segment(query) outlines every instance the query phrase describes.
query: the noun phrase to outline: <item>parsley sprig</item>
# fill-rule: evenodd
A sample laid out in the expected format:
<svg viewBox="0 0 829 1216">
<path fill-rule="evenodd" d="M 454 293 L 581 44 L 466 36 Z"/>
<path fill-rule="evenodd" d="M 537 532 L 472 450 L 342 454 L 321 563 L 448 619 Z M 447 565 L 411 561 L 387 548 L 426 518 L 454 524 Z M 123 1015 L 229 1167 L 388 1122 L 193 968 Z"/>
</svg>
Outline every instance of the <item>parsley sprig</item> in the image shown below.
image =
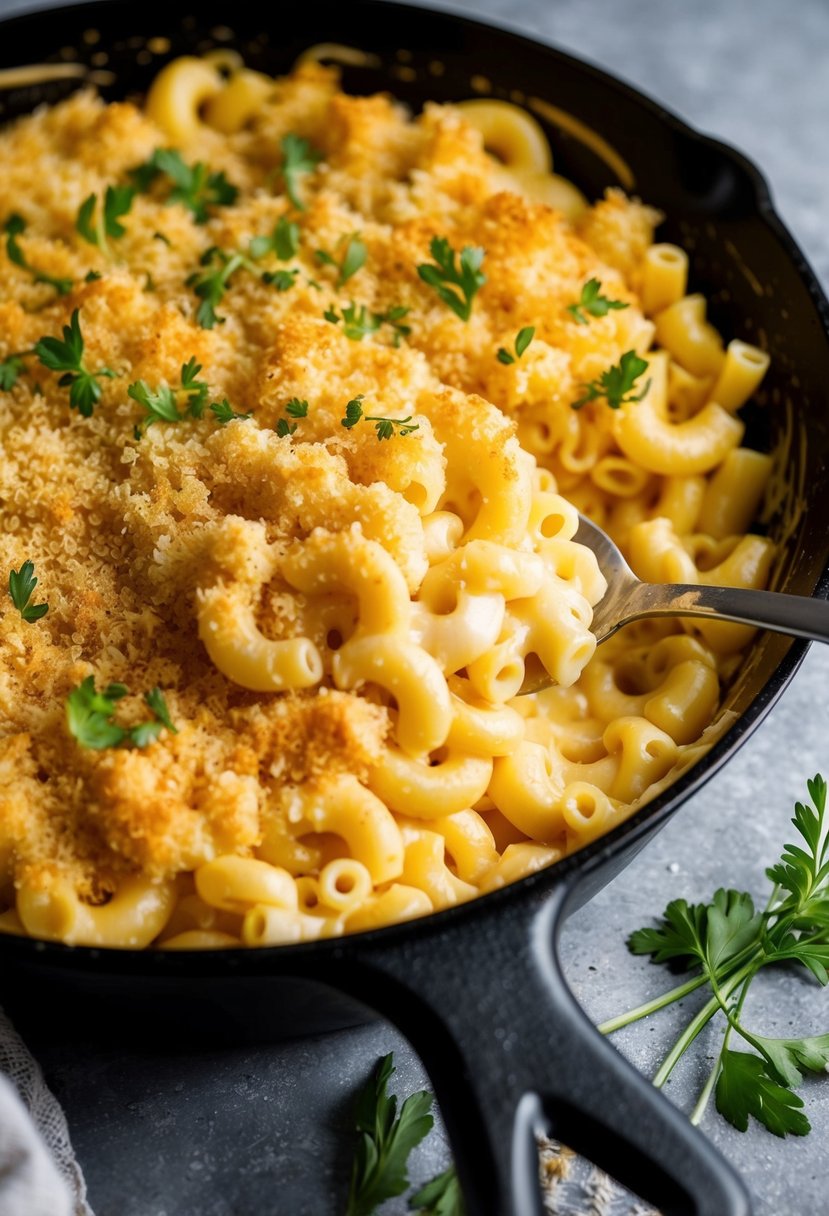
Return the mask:
<svg viewBox="0 0 829 1216">
<path fill-rule="evenodd" d="M 280 216 L 271 234 L 256 236 L 250 242 L 249 248 L 250 256 L 257 261 L 269 254 L 274 254 L 279 260 L 288 261 L 295 257 L 299 250 L 300 244 L 300 229 L 297 223 L 288 220 L 286 216 Z"/>
<path fill-rule="evenodd" d="M 19 571 L 11 570 L 8 583 L 10 596 L 15 607 L 25 622 L 33 623 L 45 616 L 48 611 L 48 603 L 31 604 L 30 601 L 38 581 L 34 574 L 34 564 L 31 560 L 23 561 Z"/>
<path fill-rule="evenodd" d="M 195 319 L 202 328 L 210 329 L 226 320 L 218 314 L 217 309 L 230 285 L 231 278 L 242 268 L 281 293 L 293 287 L 299 272 L 297 268 L 266 271 L 256 264 L 271 252 L 284 261 L 292 257 L 298 243 L 298 230 L 296 225 L 280 219 L 271 235 L 251 238 L 247 253 L 242 250 L 226 251 L 216 246 L 209 247 L 200 257 L 201 270 L 193 272 L 185 282 L 194 289 L 200 300 Z"/>
<path fill-rule="evenodd" d="M 104 193 L 102 206 L 98 207 L 98 196 L 93 192 L 79 207 L 75 226 L 80 235 L 89 243 L 97 247 L 108 257 L 113 257 L 109 239 L 117 239 L 125 235 L 127 228 L 119 221 L 130 212 L 136 192 L 134 187 L 122 185 L 109 185 Z"/>
<path fill-rule="evenodd" d="M 648 368 L 649 363 L 631 350 L 623 354 L 618 365 L 613 365 L 597 378 L 581 386 L 587 390 L 583 396 L 570 405 L 576 410 L 593 401 L 605 399 L 610 409 L 618 409 L 623 405 L 642 400 L 650 388 L 649 379 L 637 394 L 633 392 L 636 382 Z"/>
<path fill-rule="evenodd" d="M 223 426 L 233 420 L 249 420 L 252 416 L 252 411 L 246 412 L 238 412 L 234 410 L 226 398 L 219 402 L 214 402 L 210 404 L 210 409 L 219 424 Z"/>
<path fill-rule="evenodd" d="M 155 422 L 179 423 L 188 418 L 203 418 L 209 395 L 209 386 L 207 382 L 198 378 L 203 368 L 192 356 L 181 368 L 180 383 L 171 386 L 163 382 L 154 389 L 143 380 L 136 381 L 127 388 L 128 395 L 146 410 L 143 431 L 139 425 L 134 428 L 135 439 L 140 440 L 144 432 Z M 250 419 L 252 413 L 237 413 L 225 398 L 224 401 L 210 403 L 210 409 L 219 424 L 223 425 L 234 419 Z"/>
<path fill-rule="evenodd" d="M 159 178 L 164 178 L 170 188 L 166 198 L 168 204 L 179 203 L 189 210 L 197 224 L 207 223 L 213 209 L 234 204 L 238 196 L 238 189 L 227 178 L 224 172 L 211 172 L 203 162 L 188 166 L 177 150 L 161 148 L 156 150 L 146 162 L 132 170 L 130 176 L 135 192 L 147 193 Z"/>
<path fill-rule="evenodd" d="M 18 237 L 25 232 L 27 225 L 23 218 L 17 213 L 13 213 L 8 218 L 3 227 L 6 237 L 6 252 L 11 262 L 31 274 L 35 283 L 41 283 L 53 287 L 59 296 L 65 296 L 73 289 L 73 280 L 53 276 L 30 265 L 18 241 Z"/>
<path fill-rule="evenodd" d="M 483 248 L 464 246 L 459 257 L 446 238 L 435 236 L 430 243 L 430 251 L 435 263 L 424 263 L 417 266 L 418 274 L 422 281 L 434 289 L 442 301 L 462 320 L 466 322 L 470 319 L 474 297 L 488 279 L 480 269 L 485 255 Z"/>
<path fill-rule="evenodd" d="M 829 824 L 826 813 L 827 784 L 819 774 L 807 783 L 811 805 L 797 802 L 792 822 L 800 837 L 799 843 L 786 845 L 780 861 L 766 871 L 774 887 L 763 911 L 756 911 L 749 893 L 719 889 L 708 904 L 689 904 L 681 898 L 669 903 L 658 927 L 641 929 L 631 935 L 628 945 L 633 953 L 650 955 L 653 963 L 672 963 L 687 970 L 699 969 L 701 974 L 652 1001 L 599 1027 L 607 1034 L 674 1003 L 701 986 L 708 986 L 713 994 L 679 1038 L 655 1076 L 654 1083 L 663 1086 L 678 1061 L 710 1019 L 720 1012 L 727 1021 L 721 1051 L 692 1115 L 692 1122 L 700 1122 L 711 1093 L 715 1091 L 717 1110 L 736 1127 L 745 1131 L 752 1116 L 775 1135 L 804 1135 L 811 1129 L 800 1098 L 794 1091 L 806 1072 L 824 1073 L 829 1065 L 829 1034 L 778 1039 L 760 1034 L 746 1026 L 742 1012 L 748 989 L 761 969 L 779 963 L 799 963 L 824 987 L 829 980 Z M 734 1051 L 729 1045 L 734 1034 L 754 1051 Z"/>
<path fill-rule="evenodd" d="M 332 324 L 343 322 L 345 336 L 353 341 L 360 341 L 366 336 L 379 330 L 383 324 L 387 324 L 392 328 L 393 334 L 392 342 L 394 347 L 399 347 L 402 340 L 410 335 L 411 327 L 403 323 L 403 319 L 410 311 L 407 307 L 395 306 L 383 312 L 372 312 L 364 305 L 357 305 L 353 300 L 349 306 L 344 307 L 339 315 L 336 308 L 332 306 L 323 313 L 324 318 Z"/>
<path fill-rule="evenodd" d="M 497 350 L 497 358 L 502 364 L 507 365 L 514 364 L 516 360 L 520 359 L 532 341 L 535 335 L 535 326 L 522 327 L 518 332 L 514 344 L 515 355 L 502 346 Z"/>
<path fill-rule="evenodd" d="M 313 148 L 309 141 L 293 133 L 288 133 L 282 138 L 281 147 L 283 158 L 281 170 L 285 191 L 294 207 L 301 212 L 307 209 L 299 191 L 299 183 L 301 178 L 314 170 L 322 158 L 322 153 Z"/>
<path fill-rule="evenodd" d="M 409 1209 L 416 1212 L 421 1216 L 465 1216 L 465 1205 L 454 1165 L 428 1182 L 409 1199 Z"/>
<path fill-rule="evenodd" d="M 577 303 L 567 306 L 567 311 L 571 313 L 576 322 L 583 325 L 589 324 L 588 318 L 585 313 L 597 318 L 603 317 L 611 310 L 620 310 L 629 308 L 629 304 L 625 302 L 611 299 L 600 294 L 601 290 L 601 281 L 595 278 L 590 278 L 582 287 L 580 297 Z"/>
<path fill-rule="evenodd" d="M 174 734 L 178 732 L 170 717 L 165 698 L 157 686 L 142 698 L 153 716 L 152 720 L 142 722 L 130 728 L 122 728 L 114 720 L 118 702 L 129 693 L 124 684 L 112 683 L 101 692 L 96 691 L 93 675 L 88 677 L 68 695 L 66 702 L 66 718 L 69 731 L 81 746 L 96 750 L 126 745 L 144 748 L 157 739 L 164 727 Z"/>
<path fill-rule="evenodd" d="M 389 440 L 396 433 L 401 436 L 405 436 L 419 429 L 419 424 L 409 425 L 411 421 L 411 414 L 402 420 L 379 416 L 370 416 L 363 413 L 362 403 L 365 395 L 361 394 L 347 402 L 344 416 L 341 420 L 341 425 L 348 429 L 352 429 L 362 420 L 375 423 L 375 429 L 379 440 Z"/>
<path fill-rule="evenodd" d="M 285 412 L 290 418 L 297 419 L 307 417 L 309 408 L 308 400 L 303 400 L 293 397 L 284 407 Z M 289 423 L 286 418 L 279 418 L 276 425 L 276 432 L 279 437 L 286 437 L 295 433 L 298 426 L 297 422 Z"/>
<path fill-rule="evenodd" d="M 337 246 L 338 249 L 345 243 L 341 258 L 337 260 L 330 252 L 320 249 L 315 252 L 315 257 L 320 264 L 332 267 L 337 271 L 336 288 L 340 288 L 363 267 L 367 258 L 367 248 L 365 244 L 357 233 L 353 233 L 347 239 L 343 237 Z"/>
<path fill-rule="evenodd" d="M 115 378 L 118 374 L 107 366 L 92 372 L 86 368 L 83 361 L 85 346 L 79 319 L 80 309 L 75 309 L 72 314 L 70 324 L 63 327 L 63 340 L 50 336 L 43 337 L 35 345 L 33 350 L 42 365 L 50 370 L 63 373 L 57 383 L 62 387 L 69 387 L 70 408 L 77 409 L 82 416 L 89 417 L 93 414 L 94 407 L 101 398 L 102 390 L 99 380 L 103 378 Z"/>
<path fill-rule="evenodd" d="M 434 1120 L 430 1113 L 433 1098 L 426 1090 L 413 1094 L 403 1103 L 398 1116 L 396 1096 L 388 1094 L 388 1082 L 395 1070 L 390 1053 L 381 1060 L 373 1076 L 360 1093 L 355 1114 L 356 1128 L 359 1138 L 353 1164 L 346 1216 L 373 1216 L 376 1207 L 387 1199 L 403 1194 L 409 1186 L 407 1162 L 412 1149 L 424 1139 L 433 1126 Z"/>
</svg>

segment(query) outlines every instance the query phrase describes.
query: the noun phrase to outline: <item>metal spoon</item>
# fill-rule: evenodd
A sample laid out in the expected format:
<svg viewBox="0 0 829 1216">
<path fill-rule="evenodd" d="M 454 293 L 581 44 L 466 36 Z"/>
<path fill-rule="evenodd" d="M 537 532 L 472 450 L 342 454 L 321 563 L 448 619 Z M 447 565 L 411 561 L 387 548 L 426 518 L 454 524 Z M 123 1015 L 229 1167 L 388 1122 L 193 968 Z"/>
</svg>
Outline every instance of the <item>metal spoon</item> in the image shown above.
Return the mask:
<svg viewBox="0 0 829 1216">
<path fill-rule="evenodd" d="M 651 584 L 640 581 L 629 567 L 618 548 L 605 532 L 581 514 L 580 524 L 573 540 L 593 550 L 609 586 L 603 598 L 594 608 L 591 629 L 600 645 L 624 625 L 638 619 L 663 616 L 689 616 L 740 623 L 813 640 L 829 642 L 829 603 L 816 598 L 752 589 L 680 584 Z M 553 683 L 547 673 L 539 668 L 531 668 L 520 690 L 522 694 L 536 691 Z"/>
</svg>

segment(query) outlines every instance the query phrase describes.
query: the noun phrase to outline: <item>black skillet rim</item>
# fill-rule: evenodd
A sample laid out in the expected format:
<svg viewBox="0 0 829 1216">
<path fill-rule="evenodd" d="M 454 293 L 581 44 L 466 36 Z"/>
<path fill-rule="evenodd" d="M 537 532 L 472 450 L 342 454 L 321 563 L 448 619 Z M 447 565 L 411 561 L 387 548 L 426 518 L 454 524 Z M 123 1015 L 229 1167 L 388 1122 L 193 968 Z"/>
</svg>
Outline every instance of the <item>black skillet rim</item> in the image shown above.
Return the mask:
<svg viewBox="0 0 829 1216">
<path fill-rule="evenodd" d="M 291 972 L 294 964 L 322 963 L 325 958 L 342 958 L 352 949 L 401 943 L 417 934 L 439 934 L 479 911 L 496 912 L 505 902 L 536 901 L 562 882 L 574 889 L 595 870 L 655 834 L 692 794 L 701 789 L 763 721 L 802 663 L 811 643 L 794 638 L 782 659 L 743 713 L 703 757 L 670 787 L 609 832 L 540 871 L 473 900 L 415 920 L 340 937 L 290 945 L 206 951 L 168 951 L 77 946 L 10 935 L 0 935 L 0 949 L 17 961 L 48 963 L 60 968 L 104 970 L 127 973 L 178 976 L 227 973 Z M 362 0 L 362 7 L 396 11 L 404 21 L 420 11 L 453 19 L 490 36 L 507 32 L 520 46 L 548 52 L 594 77 L 606 89 L 618 91 L 660 120 L 678 136 L 716 150 L 746 173 L 753 187 L 756 215 L 776 236 L 815 306 L 829 350 L 829 301 L 808 261 L 774 207 L 767 179 L 751 159 L 728 143 L 694 128 L 672 110 L 588 60 L 526 35 L 507 23 L 486 23 L 450 7 L 401 3 L 397 0 Z M 28 8 L 0 21 L 3 34 L 35 15 L 59 12 L 86 20 L 98 14 L 133 8 L 129 0 L 93 0 L 89 3 Z M 813 598 L 829 599 L 829 559 L 812 593 Z"/>
</svg>

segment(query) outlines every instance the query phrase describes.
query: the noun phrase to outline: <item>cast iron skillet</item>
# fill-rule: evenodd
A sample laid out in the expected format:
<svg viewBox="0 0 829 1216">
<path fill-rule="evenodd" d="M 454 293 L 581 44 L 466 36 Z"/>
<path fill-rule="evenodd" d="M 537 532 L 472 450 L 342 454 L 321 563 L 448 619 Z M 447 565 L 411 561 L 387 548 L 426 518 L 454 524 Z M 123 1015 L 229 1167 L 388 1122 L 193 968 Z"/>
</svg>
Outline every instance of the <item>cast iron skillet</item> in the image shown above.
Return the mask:
<svg viewBox="0 0 829 1216">
<path fill-rule="evenodd" d="M 564 917 L 617 874 L 689 795 L 716 772 L 772 707 L 804 656 L 806 645 L 767 634 L 757 641 L 725 701 L 731 725 L 704 759 L 634 817 L 577 854 L 509 888 L 422 921 L 349 938 L 275 949 L 188 954 L 91 950 L 0 936 L 4 1003 L 31 1025 L 33 1010 L 70 1012 L 87 1027 L 109 1019 L 133 1041 L 148 1030 L 225 1038 L 306 1034 L 366 1020 L 367 1006 L 394 1021 L 416 1046 L 430 1074 L 446 1121 L 471 1216 L 537 1216 L 541 1213 L 532 1132 L 543 1125 L 667 1213 L 742 1216 L 750 1210 L 745 1188 L 707 1141 L 595 1031 L 564 984 L 555 944 Z M 454 100 L 490 90 L 497 97 L 539 98 L 577 116 L 600 133 L 631 170 L 635 192 L 667 213 L 663 239 L 678 240 L 692 253 L 694 284 L 710 297 L 712 318 L 724 333 L 761 341 L 773 356 L 765 405 L 750 417 L 750 443 L 779 449 L 784 476 L 768 526 L 785 543 L 776 585 L 797 594 L 826 596 L 829 519 L 826 373 L 829 307 L 804 259 L 774 212 L 765 183 L 753 165 L 728 147 L 695 133 L 668 112 L 602 72 L 547 47 L 462 17 L 372 0 L 304 0 L 268 17 L 256 2 L 203 0 L 191 11 L 178 0 L 135 4 L 106 2 L 18 17 L 0 25 L 0 67 L 48 61 L 83 63 L 102 73 L 103 93 L 112 99 L 142 92 L 167 58 L 227 43 L 241 50 L 250 65 L 277 74 L 311 43 L 339 42 L 375 53 L 375 66 L 345 69 L 344 86 L 354 93 L 388 89 L 417 108 L 425 99 Z M 552 122 L 548 127 L 558 169 L 595 198 L 625 170 Z M 58 100 L 78 84 L 75 79 L 0 93 L 0 119 L 26 112 L 39 102 Z"/>
</svg>

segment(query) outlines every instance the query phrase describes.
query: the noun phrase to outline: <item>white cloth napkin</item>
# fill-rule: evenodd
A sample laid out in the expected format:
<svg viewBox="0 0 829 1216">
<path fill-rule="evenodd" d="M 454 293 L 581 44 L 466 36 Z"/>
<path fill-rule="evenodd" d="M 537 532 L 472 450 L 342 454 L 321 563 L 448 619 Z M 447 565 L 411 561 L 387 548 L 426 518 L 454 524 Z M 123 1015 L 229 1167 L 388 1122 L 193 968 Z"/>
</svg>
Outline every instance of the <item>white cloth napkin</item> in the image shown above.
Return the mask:
<svg viewBox="0 0 829 1216">
<path fill-rule="evenodd" d="M 94 1216 L 86 1200 L 86 1186 L 80 1166 L 73 1151 L 63 1110 L 46 1085 L 40 1068 L 4 1014 L 0 1009 L 0 1213 L 4 1216 Z"/>
</svg>

